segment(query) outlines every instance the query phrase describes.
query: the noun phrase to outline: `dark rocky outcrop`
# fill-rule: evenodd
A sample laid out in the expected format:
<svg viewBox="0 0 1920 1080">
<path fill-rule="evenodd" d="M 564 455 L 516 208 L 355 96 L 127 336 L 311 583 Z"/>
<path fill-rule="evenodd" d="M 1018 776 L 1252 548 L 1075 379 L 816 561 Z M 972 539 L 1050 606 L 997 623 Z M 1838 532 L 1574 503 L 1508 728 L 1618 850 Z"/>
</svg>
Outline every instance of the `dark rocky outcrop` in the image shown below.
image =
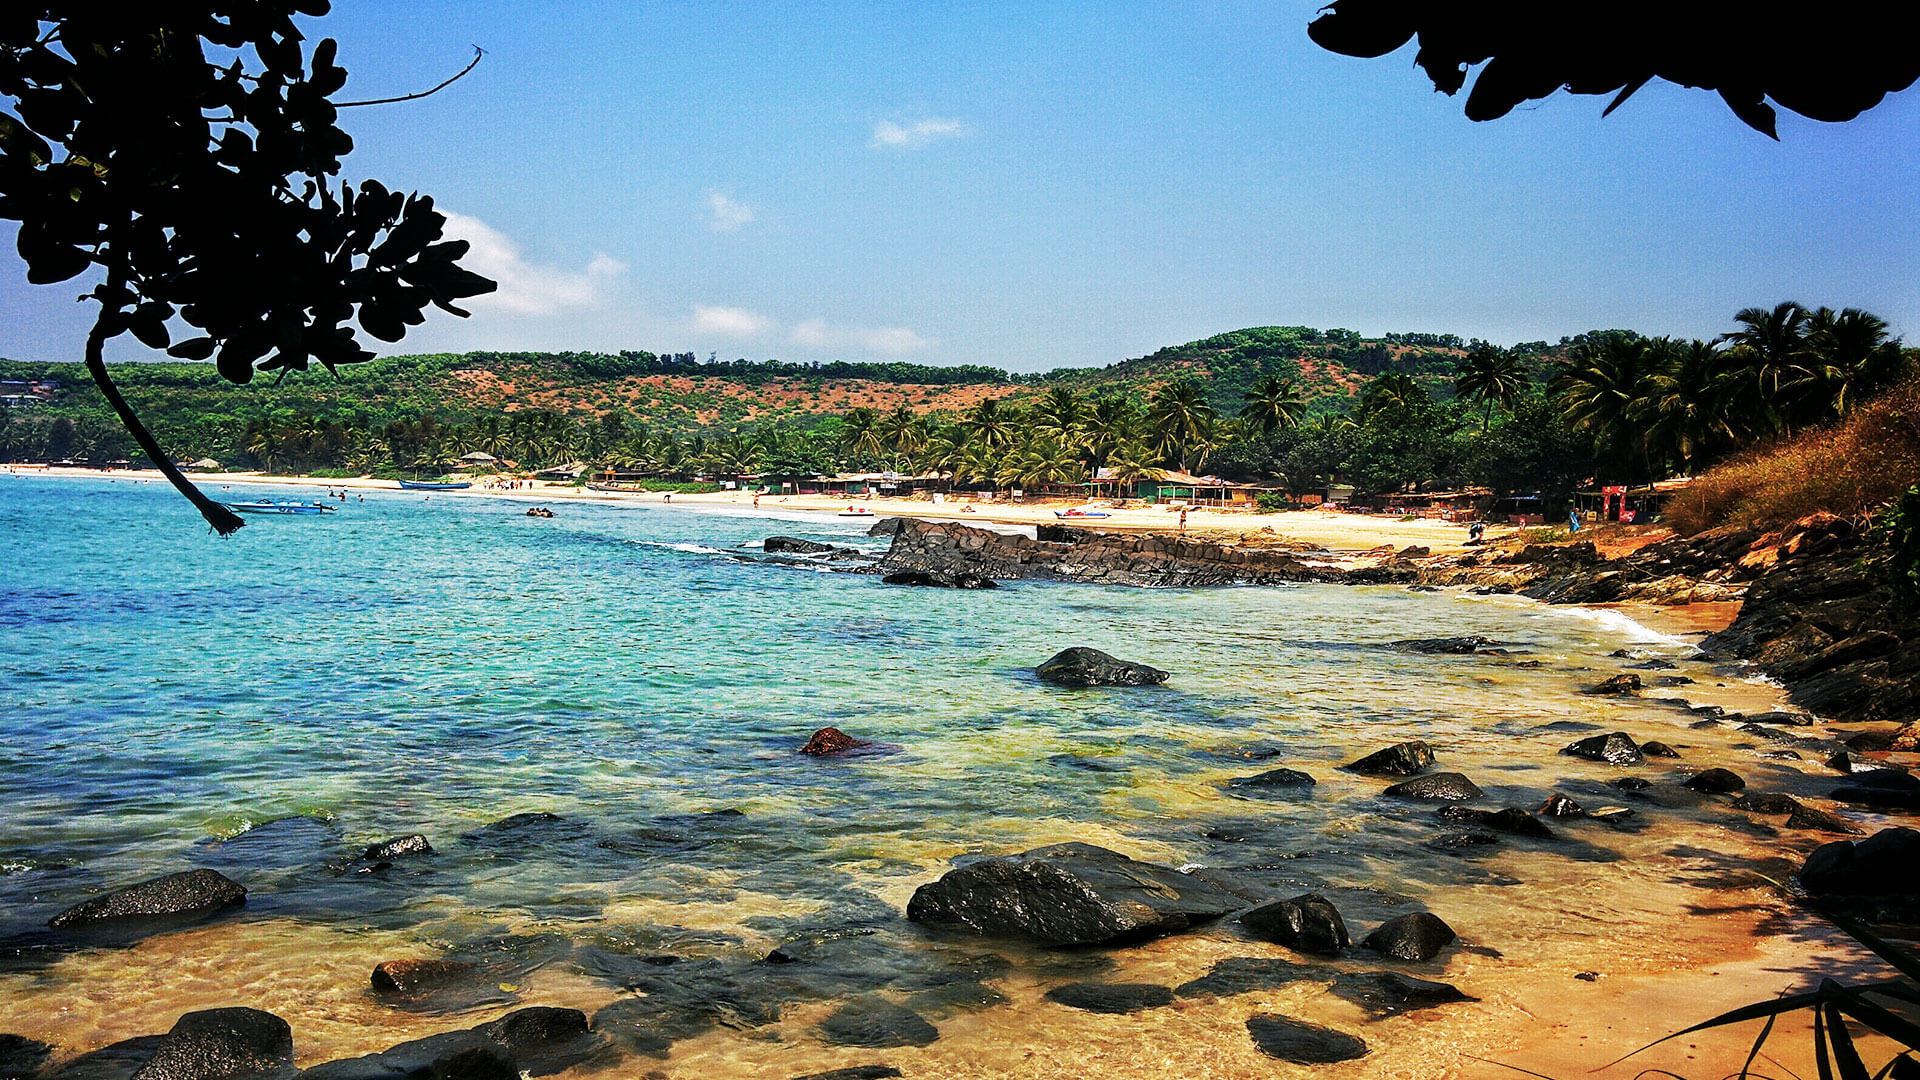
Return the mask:
<svg viewBox="0 0 1920 1080">
<path fill-rule="evenodd" d="M 1455 940 L 1456 934 L 1446 922 L 1429 912 L 1415 912 L 1388 920 L 1367 936 L 1362 943 L 1364 947 L 1387 956 L 1410 961 L 1424 961 L 1430 959 Z"/>
<path fill-rule="evenodd" d="M 597 1041 L 591 1033 L 587 1016 L 578 1009 L 543 1006 L 534 1006 L 513 1011 L 474 1030 L 502 1046 L 512 1056 L 523 1072 L 531 1076 L 540 1076 L 560 1072 L 588 1058 L 597 1047 Z"/>
<path fill-rule="evenodd" d="M 1244 583 L 1255 584 L 1345 580 L 1343 572 L 1307 563 L 1292 551 L 1220 543 L 1182 536 L 1106 533 L 1074 528 L 1040 526 L 1034 539 L 954 522 L 934 522 L 905 518 L 878 524 L 874 535 L 892 535 L 892 544 L 877 566 L 882 572 L 921 571 L 947 575 L 972 574 L 997 579 L 1039 579 L 1147 586 L 1199 586 Z M 1385 576 L 1400 582 L 1410 581 L 1414 572 L 1410 568 L 1385 571 Z"/>
<path fill-rule="evenodd" d="M 1243 907 L 1243 900 L 1222 888 L 1170 867 L 1136 861 L 1116 852 L 1082 843 L 1065 843 L 1006 857 L 981 858 L 949 871 L 938 880 L 918 887 L 907 906 L 908 919 L 932 926 L 990 936 L 1021 938 L 1052 946 L 1085 945 L 1150 938 L 1186 929 Z"/>
<path fill-rule="evenodd" d="M 1723 768 L 1710 768 L 1695 775 L 1686 781 L 1685 786 L 1691 790 L 1712 794 L 1726 794 L 1744 789 L 1745 781 L 1735 773 Z"/>
<path fill-rule="evenodd" d="M 1062 1005 L 1091 1012 L 1107 1014 L 1123 1014 L 1170 1005 L 1175 997 L 1171 988 L 1155 984 L 1126 983 L 1076 982 L 1056 987 L 1046 992 L 1046 999 Z"/>
<path fill-rule="evenodd" d="M 1791 829 L 1825 832 L 1846 835 L 1864 835 L 1864 830 L 1843 818 L 1828 811 L 1797 804 L 1788 817 L 1784 827 Z"/>
<path fill-rule="evenodd" d="M 1390 797 L 1417 800 L 1462 801 L 1484 797 L 1484 792 L 1465 776 L 1456 772 L 1442 772 L 1420 777 L 1387 787 L 1382 794 Z"/>
<path fill-rule="evenodd" d="M 1790 814 L 1801 807 L 1800 803 L 1790 796 L 1780 793 L 1756 793 L 1742 796 L 1733 800 L 1730 805 L 1734 808 L 1752 813 L 1767 815 L 1781 815 Z"/>
<path fill-rule="evenodd" d="M 1248 1032 L 1261 1053 L 1280 1060 L 1301 1064 L 1323 1064 L 1351 1060 L 1364 1056 L 1370 1051 L 1364 1040 L 1343 1032 L 1276 1014 L 1257 1014 L 1246 1021 Z"/>
<path fill-rule="evenodd" d="M 1500 645 L 1497 641 L 1481 636 L 1472 635 L 1454 637 L 1423 639 L 1406 639 L 1390 642 L 1387 647 L 1397 651 L 1428 654 L 1471 654 L 1483 649 Z"/>
<path fill-rule="evenodd" d="M 1316 780 L 1307 773 L 1288 768 L 1278 768 L 1250 776 L 1230 779 L 1227 783 L 1228 790 L 1243 793 L 1275 793 L 1298 794 L 1304 793 L 1317 784 Z"/>
<path fill-rule="evenodd" d="M 1590 760 L 1621 766 L 1642 764 L 1644 759 L 1641 749 L 1626 732 L 1614 732 L 1580 740 L 1564 748 L 1560 753 Z"/>
<path fill-rule="evenodd" d="M 951 574 L 917 570 L 906 570 L 887 574 L 882 579 L 883 584 L 894 585 L 962 589 L 967 590 L 994 589 L 1000 586 L 991 578 L 978 573 L 960 572 Z"/>
<path fill-rule="evenodd" d="M 938 1029 L 911 1009 L 879 998 L 861 998 L 847 1003 L 821 1022 L 819 1028 L 822 1039 L 831 1045 L 871 1048 L 890 1048 L 906 1046 L 927 1046 L 939 1038 Z"/>
<path fill-rule="evenodd" d="M 431 854 L 434 850 L 424 835 L 418 834 L 411 834 L 368 846 L 363 853 L 363 858 L 370 861 L 386 860 L 406 856 Z"/>
<path fill-rule="evenodd" d="M 1332 987 L 1333 994 L 1360 1005 L 1377 1015 L 1434 1007 L 1439 1005 L 1480 1000 L 1462 992 L 1451 984 L 1412 977 L 1397 972 L 1372 971 L 1340 975 Z"/>
<path fill-rule="evenodd" d="M 1317 893 L 1309 893 L 1259 906 L 1240 914 L 1239 921 L 1255 936 L 1302 952 L 1335 955 L 1351 944 L 1349 932 L 1339 912 L 1329 900 Z"/>
<path fill-rule="evenodd" d="M 834 545 L 787 536 L 773 536 L 765 539 L 762 546 L 764 551 L 770 553 L 809 554 L 826 554 L 836 550 Z"/>
<path fill-rule="evenodd" d="M 898 1068 L 886 1065 L 865 1065 L 795 1076 L 790 1080 L 890 1080 L 904 1075 Z"/>
<path fill-rule="evenodd" d="M 800 749 L 800 753 L 812 756 L 821 756 L 837 754 L 865 746 L 865 742 L 848 735 L 837 728 L 829 726 L 816 730 Z"/>
<path fill-rule="evenodd" d="M 1433 749 L 1426 741 L 1415 740 L 1397 744 L 1375 752 L 1342 767 L 1347 771 L 1373 776 L 1414 776 L 1433 766 L 1436 761 Z"/>
<path fill-rule="evenodd" d="M 1553 793 L 1543 804 L 1538 812 L 1542 816 L 1560 818 L 1574 818 L 1586 816 L 1586 811 L 1576 802 L 1563 794 Z"/>
<path fill-rule="evenodd" d="M 55 929 L 72 929 L 142 920 L 166 920 L 202 917 L 244 904 L 247 892 L 244 887 L 211 869 L 198 869 L 159 877 L 101 895 L 75 905 L 54 916 L 48 924 Z"/>
<path fill-rule="evenodd" d="M 15 1034 L 0 1034 L 0 1080 L 24 1080 L 38 1075 L 51 1054 L 51 1047 L 43 1042 Z"/>
<path fill-rule="evenodd" d="M 1678 751 L 1666 743 L 1656 740 L 1651 740 L 1640 745 L 1639 750 L 1643 756 L 1677 759 L 1681 757 Z"/>
<path fill-rule="evenodd" d="M 1447 806 L 1436 813 L 1444 820 L 1483 827 L 1506 833 L 1540 839 L 1556 839 L 1555 834 L 1534 816 L 1519 808 L 1509 807 L 1496 811 L 1491 811 L 1460 806 Z"/>
<path fill-rule="evenodd" d="M 1582 693 L 1599 696 L 1629 696 L 1637 693 L 1642 687 L 1641 678 L 1635 673 L 1622 673 L 1604 680 L 1600 683 L 1586 689 Z"/>
<path fill-rule="evenodd" d="M 1817 848 L 1808 856 L 1798 875 L 1801 886 L 1811 895 L 1849 897 L 1874 896 L 1910 897 L 1920 890 L 1920 832 L 1902 826 L 1883 830 L 1861 841 L 1836 841 Z"/>
<path fill-rule="evenodd" d="M 182 1015 L 144 1063 L 133 1075 L 132 1080 L 220 1080 L 291 1069 L 294 1047 L 290 1024 L 273 1014 L 250 1008 L 234 1007 L 193 1012 Z"/>
<path fill-rule="evenodd" d="M 453 1031 L 400 1044 L 380 1053 L 328 1062 L 299 1073 L 299 1080 L 484 1080 L 518 1080 L 521 1068 L 509 1051 L 498 1042 L 476 1029 Z"/>
<path fill-rule="evenodd" d="M 1217 961 L 1206 975 L 1177 987 L 1174 992 L 1181 997 L 1226 997 L 1245 993 L 1272 989 L 1300 981 L 1322 977 L 1323 971 L 1284 959 L 1265 957 L 1234 957 Z"/>
<path fill-rule="evenodd" d="M 1157 685 L 1166 681 L 1170 673 L 1144 664 L 1121 660 L 1095 649 L 1084 647 L 1071 647 L 1060 652 L 1036 667 L 1036 674 L 1044 681 L 1076 687 L 1103 686 L 1138 686 Z"/>
</svg>

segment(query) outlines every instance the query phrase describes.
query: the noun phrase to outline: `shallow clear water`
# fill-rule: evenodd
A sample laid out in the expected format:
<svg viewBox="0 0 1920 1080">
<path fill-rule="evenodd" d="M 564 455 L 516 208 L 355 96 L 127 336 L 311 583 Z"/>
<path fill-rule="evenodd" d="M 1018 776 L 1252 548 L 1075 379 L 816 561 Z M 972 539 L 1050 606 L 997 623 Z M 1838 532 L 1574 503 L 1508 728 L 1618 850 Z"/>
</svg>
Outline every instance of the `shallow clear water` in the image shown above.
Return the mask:
<svg viewBox="0 0 1920 1080">
<path fill-rule="evenodd" d="M 1678 659 L 1696 701 L 1742 690 L 1735 677 L 1683 659 L 1689 648 L 1618 617 L 1501 599 L 1334 586 L 1158 591 L 1021 583 L 988 593 L 911 589 L 761 558 L 757 541 L 776 532 L 876 549 L 861 523 L 673 507 L 562 504 L 548 521 L 507 500 L 376 492 L 324 518 L 264 518 L 222 541 L 158 483 L 0 479 L 0 944 L 0 1026 L 78 1050 L 168 1026 L 183 1008 L 256 1003 L 293 1019 L 303 1064 L 477 1021 L 515 1002 L 605 1006 L 644 987 L 649 953 L 736 968 L 801 933 L 862 934 L 886 943 L 873 978 L 819 982 L 789 996 L 780 1022 L 712 1027 L 675 1042 L 664 1067 L 784 1075 L 873 1057 L 821 1045 L 809 1024 L 850 993 L 902 997 L 987 951 L 928 938 L 900 916 L 907 896 L 958 856 L 1082 838 L 1149 859 L 1238 869 L 1281 895 L 1331 888 L 1355 927 L 1422 905 L 1443 913 L 1469 939 L 1500 951 L 1618 947 L 1621 933 L 1684 904 L 1753 832 L 1718 807 L 1668 806 L 1640 833 L 1572 824 L 1557 847 L 1515 840 L 1470 859 L 1421 846 L 1444 829 L 1426 808 L 1378 798 L 1382 782 L 1331 771 L 1366 750 L 1422 737 L 1501 805 L 1535 806 L 1556 788 L 1589 804 L 1624 801 L 1600 783 L 1614 772 L 1555 754 L 1588 724 L 1686 744 L 1687 765 L 1728 764 L 1764 787 L 1797 791 L 1805 778 L 1743 735 L 1688 727 L 1697 718 L 1667 704 L 1581 697 L 1571 691 L 1619 669 L 1615 648 Z M 121 948 L 79 948 L 43 930 L 46 918 L 89 892 L 196 865 L 217 866 L 253 890 L 243 916 Z M 1008 1031 L 1056 1056 L 1088 1017 L 1036 1000 L 1063 961 L 995 946 L 988 984 L 1013 1003 L 965 1007 L 913 999 L 942 1022 L 943 1040 L 917 1053 L 955 1074 L 999 1075 Z M 481 961 L 493 990 L 408 1011 L 371 997 L 365 973 L 379 959 L 447 954 Z M 1089 645 L 1174 672 L 1164 689 L 1072 692 L 1038 683 L 1030 668 L 1066 645 Z M 1226 927 L 1084 964 L 1184 982 L 1221 956 L 1285 953 Z M 1535 659 L 1406 655 L 1376 647 L 1393 639 L 1470 633 L 1498 638 Z M 1321 778 L 1311 799 L 1231 799 L 1222 781 L 1285 763 Z M 365 875 L 348 858 L 367 842 L 423 831 L 440 854 Z M 795 752 L 812 730 L 829 724 L 886 746 L 871 756 L 815 761 Z M 1204 1021 L 1228 1072 L 1247 1050 L 1229 1009 Z M 1455 977 L 1488 961 L 1463 953 L 1420 970 Z M 482 827 L 530 811 L 562 818 L 501 831 Z M 1100 1017 L 1149 1040 L 1156 1019 Z M 1119 1035 L 1103 1068 L 1137 1060 Z"/>
</svg>

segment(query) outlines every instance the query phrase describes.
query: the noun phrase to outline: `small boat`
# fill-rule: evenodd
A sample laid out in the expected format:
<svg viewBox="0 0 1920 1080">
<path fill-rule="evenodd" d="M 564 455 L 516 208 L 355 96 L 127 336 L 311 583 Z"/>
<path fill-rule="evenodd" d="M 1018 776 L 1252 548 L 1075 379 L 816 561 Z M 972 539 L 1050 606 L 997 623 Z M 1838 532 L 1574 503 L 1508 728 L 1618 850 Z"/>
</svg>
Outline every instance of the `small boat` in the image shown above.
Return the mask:
<svg viewBox="0 0 1920 1080">
<path fill-rule="evenodd" d="M 1072 508 L 1065 510 L 1058 510 L 1054 511 L 1056 518 L 1065 519 L 1082 519 L 1107 518 L 1112 515 L 1105 511 L 1080 508 Z"/>
<path fill-rule="evenodd" d="M 318 503 L 304 503 L 264 500 L 266 501 L 236 502 L 224 504 L 230 509 L 242 513 L 269 514 L 313 515 L 337 512 L 335 507 Z"/>
<path fill-rule="evenodd" d="M 555 516 L 551 509 L 543 507 L 533 507 L 526 511 L 525 516 L 537 518 L 551 518 Z"/>
<path fill-rule="evenodd" d="M 837 516 L 842 517 L 854 517 L 863 518 L 876 516 L 873 511 L 867 508 L 858 506 L 848 508 L 839 512 Z"/>
<path fill-rule="evenodd" d="M 591 491 L 606 493 L 625 494 L 648 494 L 647 489 L 641 486 L 597 483 L 589 483 L 585 485 Z"/>
<path fill-rule="evenodd" d="M 404 479 L 397 481 L 402 489 L 411 490 L 445 491 L 466 489 L 471 487 L 471 483 L 466 481 L 430 481 L 408 480 Z"/>
</svg>

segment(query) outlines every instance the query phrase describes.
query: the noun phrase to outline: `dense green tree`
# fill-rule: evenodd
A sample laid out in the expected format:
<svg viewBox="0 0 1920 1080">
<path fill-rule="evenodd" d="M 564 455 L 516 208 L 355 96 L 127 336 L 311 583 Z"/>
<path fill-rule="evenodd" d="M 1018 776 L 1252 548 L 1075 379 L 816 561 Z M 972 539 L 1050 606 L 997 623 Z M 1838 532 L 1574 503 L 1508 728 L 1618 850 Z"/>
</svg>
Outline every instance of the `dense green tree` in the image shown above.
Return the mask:
<svg viewBox="0 0 1920 1080">
<path fill-rule="evenodd" d="M 1493 406 L 1497 403 L 1503 408 L 1510 408 L 1528 381 L 1527 365 L 1517 356 L 1504 350 L 1484 345 L 1471 351 L 1464 360 L 1454 382 L 1457 396 L 1479 400 L 1483 404 L 1482 435 L 1490 426 Z"/>
<path fill-rule="evenodd" d="M 1306 410 L 1307 402 L 1296 380 L 1269 375 L 1258 379 L 1248 391 L 1245 404 L 1239 415 L 1251 432 L 1262 435 L 1281 429 L 1294 427 Z"/>
</svg>

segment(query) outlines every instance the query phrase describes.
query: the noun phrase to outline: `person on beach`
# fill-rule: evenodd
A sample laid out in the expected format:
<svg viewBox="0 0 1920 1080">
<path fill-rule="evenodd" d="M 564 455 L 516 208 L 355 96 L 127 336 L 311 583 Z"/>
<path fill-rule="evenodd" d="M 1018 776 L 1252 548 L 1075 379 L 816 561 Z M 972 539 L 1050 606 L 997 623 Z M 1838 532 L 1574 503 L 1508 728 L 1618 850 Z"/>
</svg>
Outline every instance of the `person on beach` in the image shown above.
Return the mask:
<svg viewBox="0 0 1920 1080">
<path fill-rule="evenodd" d="M 1577 509 L 1569 511 L 1568 528 L 1570 533 L 1577 533 L 1581 529 L 1580 515 Z"/>
<path fill-rule="evenodd" d="M 755 491 L 752 502 L 753 508 L 757 509 L 760 503 L 760 493 Z"/>
<path fill-rule="evenodd" d="M 1182 506 L 1179 511 L 1178 527 L 1179 531 L 1183 533 L 1186 531 L 1188 518 L 1188 507 Z"/>
<path fill-rule="evenodd" d="M 1483 522 L 1474 522 L 1469 527 L 1469 538 L 1467 543 L 1471 545 L 1481 545 L 1485 527 Z"/>
</svg>

